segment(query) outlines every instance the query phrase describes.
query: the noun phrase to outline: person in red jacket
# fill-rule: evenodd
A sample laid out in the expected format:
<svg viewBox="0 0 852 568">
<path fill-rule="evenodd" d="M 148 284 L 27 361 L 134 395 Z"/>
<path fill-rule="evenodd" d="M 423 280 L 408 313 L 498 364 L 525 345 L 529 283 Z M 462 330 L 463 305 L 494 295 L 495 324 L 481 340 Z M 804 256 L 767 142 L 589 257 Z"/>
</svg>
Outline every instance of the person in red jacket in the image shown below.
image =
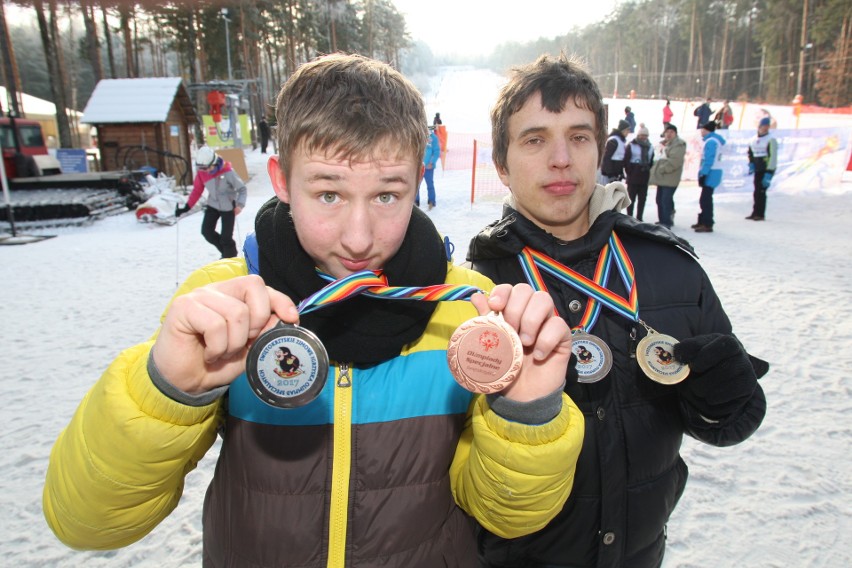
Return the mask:
<svg viewBox="0 0 852 568">
<path fill-rule="evenodd" d="M 236 244 L 233 238 L 235 219 L 246 205 L 247 191 L 245 184 L 234 171 L 230 163 L 221 158 L 209 146 L 203 146 L 198 151 L 196 158 L 197 171 L 194 182 L 194 187 L 185 206 L 176 208 L 175 214 L 178 218 L 193 208 L 206 188 L 208 196 L 201 232 L 205 239 L 219 250 L 222 258 L 232 258 L 238 256 Z M 216 227 L 221 217 L 221 232 L 216 232 Z"/>
<path fill-rule="evenodd" d="M 671 123 L 671 121 L 673 116 L 673 112 L 670 105 L 670 100 L 667 99 L 664 107 L 662 112 L 663 114 L 663 123 L 664 129 L 667 124 Z"/>
</svg>

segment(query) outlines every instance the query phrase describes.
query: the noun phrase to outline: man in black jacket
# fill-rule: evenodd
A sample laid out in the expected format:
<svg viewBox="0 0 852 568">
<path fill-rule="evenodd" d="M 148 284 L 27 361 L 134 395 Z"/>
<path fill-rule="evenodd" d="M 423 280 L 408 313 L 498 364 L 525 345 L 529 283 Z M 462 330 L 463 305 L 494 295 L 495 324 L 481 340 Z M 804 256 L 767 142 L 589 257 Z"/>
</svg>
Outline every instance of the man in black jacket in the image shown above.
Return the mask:
<svg viewBox="0 0 852 568">
<path fill-rule="evenodd" d="M 716 447 L 741 443 L 758 429 L 766 410 L 765 397 L 757 379 L 768 371 L 768 364 L 749 355 L 733 334 L 729 319 L 689 244 L 662 227 L 642 224 L 619 212 L 628 202 L 622 184 L 596 185 L 595 175 L 605 141 L 605 112 L 598 87 L 584 69 L 567 58 L 544 56 L 534 63 L 515 69 L 492 111 L 493 158 L 502 182 L 512 190 L 502 217 L 473 238 L 467 257 L 474 267 L 498 282 L 525 282 L 550 291 L 559 313 L 572 327 L 579 379 L 568 380 L 565 389 L 586 415 L 586 432 L 572 493 L 560 514 L 544 529 L 523 538 L 506 540 L 479 529 L 480 566 L 495 568 L 616 567 L 653 567 L 662 564 L 666 538 L 666 524 L 686 485 L 687 467 L 678 453 L 684 433 Z"/>
</svg>

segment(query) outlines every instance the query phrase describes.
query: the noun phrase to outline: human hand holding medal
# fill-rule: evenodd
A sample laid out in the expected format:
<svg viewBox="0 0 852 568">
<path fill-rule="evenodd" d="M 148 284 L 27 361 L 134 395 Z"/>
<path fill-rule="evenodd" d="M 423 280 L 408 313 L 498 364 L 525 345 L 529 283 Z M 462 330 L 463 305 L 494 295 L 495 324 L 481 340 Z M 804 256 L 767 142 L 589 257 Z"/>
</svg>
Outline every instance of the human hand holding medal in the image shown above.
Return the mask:
<svg viewBox="0 0 852 568">
<path fill-rule="evenodd" d="M 559 388 L 563 383 L 571 353 L 571 339 L 567 323 L 555 314 L 552 299 L 546 292 L 536 292 L 527 284 L 512 285 L 504 284 L 494 288 L 489 296 L 475 295 L 470 300 L 481 314 L 462 324 L 452 336 L 447 353 L 450 370 L 460 385 L 473 392 L 488 394 L 498 392 L 513 400 L 525 402 L 546 396 Z"/>
<path fill-rule="evenodd" d="M 185 393 L 193 395 L 201 394 L 229 384 L 245 370 L 245 357 L 252 340 L 279 321 L 298 321 L 298 313 L 295 304 L 284 294 L 270 288 L 257 276 L 244 276 L 206 285 L 176 297 L 169 307 L 151 352 L 158 371 L 172 386 Z"/>
</svg>

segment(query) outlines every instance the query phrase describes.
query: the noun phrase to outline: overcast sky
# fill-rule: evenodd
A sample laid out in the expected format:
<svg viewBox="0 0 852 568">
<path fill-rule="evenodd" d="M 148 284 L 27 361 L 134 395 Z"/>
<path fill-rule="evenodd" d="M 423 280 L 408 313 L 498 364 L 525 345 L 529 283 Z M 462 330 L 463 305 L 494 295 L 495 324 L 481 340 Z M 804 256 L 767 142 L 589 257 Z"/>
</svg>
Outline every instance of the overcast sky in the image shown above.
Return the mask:
<svg viewBox="0 0 852 568">
<path fill-rule="evenodd" d="M 532 41 L 542 37 L 550 38 L 567 33 L 574 27 L 581 27 L 604 18 L 610 13 L 619 0 L 394 0 L 395 5 L 405 17 L 412 39 L 426 42 L 435 54 L 465 54 L 480 55 L 489 54 L 497 44 L 509 41 Z"/>
</svg>

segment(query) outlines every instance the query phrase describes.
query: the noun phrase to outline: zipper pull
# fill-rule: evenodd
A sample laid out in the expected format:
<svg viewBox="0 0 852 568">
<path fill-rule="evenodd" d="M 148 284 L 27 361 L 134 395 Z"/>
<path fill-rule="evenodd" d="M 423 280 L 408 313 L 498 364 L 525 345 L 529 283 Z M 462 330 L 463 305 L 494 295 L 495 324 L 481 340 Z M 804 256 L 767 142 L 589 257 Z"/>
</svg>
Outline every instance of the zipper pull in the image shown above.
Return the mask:
<svg viewBox="0 0 852 568">
<path fill-rule="evenodd" d="M 630 340 L 628 350 L 630 359 L 636 359 L 637 338 L 638 334 L 636 326 L 632 326 L 629 335 Z"/>
<path fill-rule="evenodd" d="M 349 365 L 344 363 L 339 365 L 339 374 L 337 382 L 337 386 L 341 388 L 350 388 L 352 384 L 351 379 L 349 375 Z"/>
</svg>

